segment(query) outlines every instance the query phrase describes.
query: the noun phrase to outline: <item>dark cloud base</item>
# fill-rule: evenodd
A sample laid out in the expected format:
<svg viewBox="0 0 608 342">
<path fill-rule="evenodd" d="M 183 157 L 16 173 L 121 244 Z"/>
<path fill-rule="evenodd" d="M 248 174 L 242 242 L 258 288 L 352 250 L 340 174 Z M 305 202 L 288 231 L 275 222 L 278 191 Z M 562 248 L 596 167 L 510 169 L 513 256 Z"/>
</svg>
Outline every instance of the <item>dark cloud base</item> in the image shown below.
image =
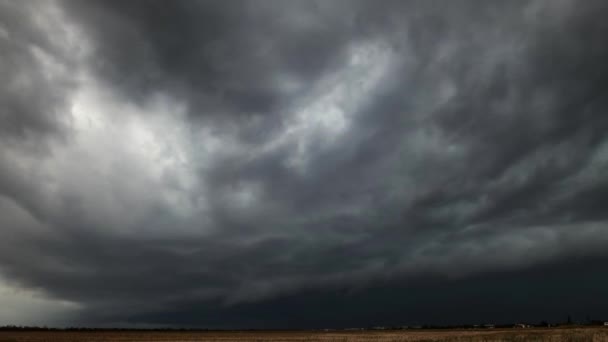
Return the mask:
<svg viewBox="0 0 608 342">
<path fill-rule="evenodd" d="M 405 279 L 395 279 L 374 284 L 360 291 L 352 291 L 347 284 L 342 289 L 308 291 L 255 304 L 244 304 L 226 307 L 213 303 L 182 303 L 166 311 L 125 318 L 127 322 L 196 327 L 203 323 L 218 328 L 274 328 L 279 327 L 290 329 L 391 326 L 432 324 L 443 325 L 526 322 L 537 323 L 543 320 L 557 323 L 566 321 L 569 314 L 574 321 L 584 322 L 588 319 L 603 319 L 606 315 L 606 276 L 600 271 L 607 260 L 603 258 L 576 258 L 510 272 L 489 272 L 465 278 L 448 278 L 433 276 L 421 276 Z"/>
</svg>

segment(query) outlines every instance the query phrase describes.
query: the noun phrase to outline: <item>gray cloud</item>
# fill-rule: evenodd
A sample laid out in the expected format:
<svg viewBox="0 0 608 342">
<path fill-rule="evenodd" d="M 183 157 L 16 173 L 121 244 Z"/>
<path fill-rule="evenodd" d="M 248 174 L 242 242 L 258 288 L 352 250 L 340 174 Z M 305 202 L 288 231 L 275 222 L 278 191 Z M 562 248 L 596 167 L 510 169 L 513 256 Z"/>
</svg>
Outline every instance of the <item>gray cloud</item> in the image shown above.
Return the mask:
<svg viewBox="0 0 608 342">
<path fill-rule="evenodd" d="M 2 135 L 8 138 L 15 136 L 32 138 L 42 133 L 55 132 L 60 128 L 61 124 L 57 118 L 61 111 L 66 90 L 70 85 L 68 79 L 56 76 L 56 69 L 68 67 L 70 61 L 69 57 L 62 54 L 58 47 L 63 43 L 60 39 L 54 40 L 44 31 L 49 28 L 56 28 L 52 20 L 43 17 L 48 10 L 44 4 L 32 2 L 25 4 L 19 4 L 3 1 L 0 5 L 1 10 L 0 15 L 0 41 L 2 53 L 2 63 L 0 71 L 2 76 Z M 32 13 L 39 11 L 40 18 L 32 18 Z"/>
<path fill-rule="evenodd" d="M 269 325 L 230 316 L 285 305 L 298 306 L 299 298 L 334 298 L 335 291 L 354 291 L 359 301 L 377 297 L 378 283 L 424 291 L 415 282 L 454 281 L 464 287 L 481 276 L 481 287 L 495 288 L 495 272 L 529 277 L 528 268 L 551 274 L 553 265 L 573 257 L 603 259 L 608 238 L 605 213 L 607 156 L 605 84 L 607 80 L 604 16 L 608 8 L 598 0 L 582 4 L 571 1 L 464 1 L 440 5 L 435 1 L 365 2 L 244 1 L 227 4 L 209 1 L 139 2 L 78 1 L 0 3 L 3 87 L 1 93 L 4 136 L 0 154 L 0 225 L 6 238 L 0 242 L 0 272 L 14 287 L 40 290 L 48 299 L 71 302 L 86 324 L 131 323 L 174 323 L 173 312 L 186 324 L 218 325 L 206 308 L 198 321 L 196 305 L 220 310 L 229 322 L 224 326 Z M 293 326 L 270 314 L 276 325 Z M 413 297 L 403 294 L 400 300 L 406 303 Z"/>
</svg>

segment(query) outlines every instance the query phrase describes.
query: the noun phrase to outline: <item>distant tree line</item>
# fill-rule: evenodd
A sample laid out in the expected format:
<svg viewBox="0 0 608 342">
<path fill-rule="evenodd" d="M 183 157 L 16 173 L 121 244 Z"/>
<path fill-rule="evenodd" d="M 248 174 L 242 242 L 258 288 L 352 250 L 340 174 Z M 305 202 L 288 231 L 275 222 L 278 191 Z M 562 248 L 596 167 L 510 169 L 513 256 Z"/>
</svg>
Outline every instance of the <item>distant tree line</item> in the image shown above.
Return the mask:
<svg viewBox="0 0 608 342">
<path fill-rule="evenodd" d="M 474 324 L 452 325 L 429 325 L 431 324 L 417 325 L 387 326 L 371 326 L 360 328 L 312 329 L 270 329 L 273 331 L 306 330 L 329 331 L 348 330 L 398 330 L 421 329 L 431 330 L 452 329 L 483 329 L 496 328 L 503 329 L 507 328 L 548 327 L 581 326 L 605 326 L 605 320 L 593 320 L 588 318 L 585 323 L 574 323 L 569 315 L 567 321 L 560 323 L 551 323 L 544 321 L 535 324 L 525 323 L 497 324 Z M 112 331 L 123 332 L 127 331 L 174 332 L 202 332 L 225 331 L 268 331 L 268 329 L 217 329 L 195 328 L 176 328 L 172 327 L 152 328 L 104 328 L 82 327 L 68 327 L 60 328 L 56 327 L 38 326 L 5 325 L 0 327 L 0 331 L 81 331 L 85 332 L 96 331 Z"/>
</svg>

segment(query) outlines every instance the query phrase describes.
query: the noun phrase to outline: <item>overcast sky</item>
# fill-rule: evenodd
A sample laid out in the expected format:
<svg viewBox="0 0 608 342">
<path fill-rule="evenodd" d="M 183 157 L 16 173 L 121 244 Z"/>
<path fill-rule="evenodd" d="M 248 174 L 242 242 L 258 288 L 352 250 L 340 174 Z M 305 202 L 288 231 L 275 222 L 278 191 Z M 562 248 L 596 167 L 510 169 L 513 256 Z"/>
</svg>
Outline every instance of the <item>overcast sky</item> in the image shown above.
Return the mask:
<svg viewBox="0 0 608 342">
<path fill-rule="evenodd" d="M 608 317 L 608 43 L 608 2 L 602 0 L 354 1 L 255 0 L 243 1 L 102 1 L 0 0 L 0 324 L 175 326 L 279 328 L 558 320 Z"/>
</svg>

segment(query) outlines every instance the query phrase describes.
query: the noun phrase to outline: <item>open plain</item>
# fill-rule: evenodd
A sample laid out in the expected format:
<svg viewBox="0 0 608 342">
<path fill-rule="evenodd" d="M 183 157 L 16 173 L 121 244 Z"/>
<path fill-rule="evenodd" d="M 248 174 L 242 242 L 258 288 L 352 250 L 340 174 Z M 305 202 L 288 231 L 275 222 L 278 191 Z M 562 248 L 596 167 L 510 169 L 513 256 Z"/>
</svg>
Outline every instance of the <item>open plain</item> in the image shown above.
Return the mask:
<svg viewBox="0 0 608 342">
<path fill-rule="evenodd" d="M 192 342 L 199 341 L 222 342 L 242 342 L 247 341 L 268 342 L 352 342 L 373 341 L 378 342 L 401 341 L 474 341 L 478 342 L 503 341 L 550 341 L 554 342 L 587 341 L 599 342 L 608 341 L 608 328 L 595 328 L 585 327 L 585 328 L 505 329 L 477 330 L 423 330 L 343 331 L 246 331 L 192 332 L 124 331 L 4 331 L 0 332 L 0 342 L 122 342 L 132 341 L 143 342 Z"/>
</svg>

